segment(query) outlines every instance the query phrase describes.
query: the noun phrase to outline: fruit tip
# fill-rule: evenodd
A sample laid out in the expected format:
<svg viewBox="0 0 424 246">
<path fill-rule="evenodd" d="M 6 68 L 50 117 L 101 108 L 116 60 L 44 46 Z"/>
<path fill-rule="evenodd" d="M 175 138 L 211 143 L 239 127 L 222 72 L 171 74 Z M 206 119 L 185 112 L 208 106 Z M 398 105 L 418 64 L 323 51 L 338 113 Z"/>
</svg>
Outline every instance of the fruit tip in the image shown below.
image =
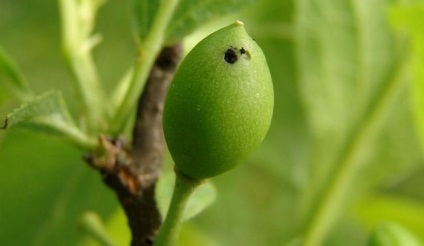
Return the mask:
<svg viewBox="0 0 424 246">
<path fill-rule="evenodd" d="M 236 27 L 237 26 L 244 26 L 244 23 L 242 21 L 238 20 L 235 22 Z"/>
</svg>

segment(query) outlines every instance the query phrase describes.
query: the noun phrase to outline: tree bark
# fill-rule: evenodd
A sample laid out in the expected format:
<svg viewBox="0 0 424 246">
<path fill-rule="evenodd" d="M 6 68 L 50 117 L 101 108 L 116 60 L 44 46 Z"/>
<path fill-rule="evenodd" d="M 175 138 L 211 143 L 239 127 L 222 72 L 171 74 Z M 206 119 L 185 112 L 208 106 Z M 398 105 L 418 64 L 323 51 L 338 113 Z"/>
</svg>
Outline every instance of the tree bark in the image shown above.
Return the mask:
<svg viewBox="0 0 424 246">
<path fill-rule="evenodd" d="M 155 199 L 155 184 L 161 172 L 161 166 L 163 157 L 164 141 L 162 126 L 162 115 L 164 103 L 168 88 L 181 57 L 182 49 L 181 44 L 170 47 L 165 47 L 157 58 L 138 102 L 135 125 L 133 129 L 131 150 L 127 145 L 124 140 L 119 138 L 113 140 L 102 137 L 98 138 L 104 154 L 96 154 L 86 159 L 89 164 L 100 171 L 104 181 L 110 188 L 114 190 L 127 217 L 132 237 L 131 246 L 147 246 L 152 245 L 161 223 L 161 217 Z"/>
</svg>

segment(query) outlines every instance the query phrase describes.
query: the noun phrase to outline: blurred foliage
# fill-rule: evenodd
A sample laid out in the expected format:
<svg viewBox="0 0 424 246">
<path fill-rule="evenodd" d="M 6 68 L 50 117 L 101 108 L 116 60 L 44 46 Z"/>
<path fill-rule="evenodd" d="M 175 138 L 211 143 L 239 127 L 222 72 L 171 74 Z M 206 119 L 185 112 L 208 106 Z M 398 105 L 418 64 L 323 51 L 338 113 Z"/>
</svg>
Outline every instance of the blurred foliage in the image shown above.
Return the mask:
<svg viewBox="0 0 424 246">
<path fill-rule="evenodd" d="M 82 213 L 87 210 L 93 210 L 104 216 L 111 214 L 116 208 L 116 202 L 114 196 L 103 185 L 98 175 L 87 167 L 82 160 L 80 152 L 55 139 L 20 131 L 10 131 L 2 142 L 0 152 L 2 169 L 0 183 L 0 212 L 1 244 L 12 245 L 76 245 L 81 235 L 77 228 L 77 220 Z"/>
<path fill-rule="evenodd" d="M 23 100 L 27 99 L 31 97 L 31 93 L 26 82 L 18 68 L 17 64 L 14 63 L 12 59 L 8 56 L 4 50 L 3 51 L 0 46 L 0 74 L 2 82 L 3 90 L 4 93 L 9 92 L 7 93 L 12 95 Z"/>
<path fill-rule="evenodd" d="M 416 237 L 415 235 L 411 234 L 411 232 L 407 230 L 403 227 L 395 223 L 390 223 L 390 222 L 381 225 L 375 229 L 370 238 L 368 245 L 373 246 L 391 246 L 389 245 L 395 246 L 399 245 L 417 246 L 421 246 L 422 244 Z"/>
<path fill-rule="evenodd" d="M 397 222 L 424 240 L 424 222 L 421 218 L 424 210 L 424 168 L 413 113 L 424 112 L 417 99 L 411 108 L 411 93 L 422 95 L 422 80 L 418 73 L 411 77 L 410 72 L 422 70 L 418 63 L 411 63 L 422 57 L 420 33 L 407 24 L 422 23 L 424 16 L 421 12 L 402 14 L 403 8 L 419 10 L 412 5 L 423 1 L 369 0 L 365 1 L 336 0 L 258 0 L 242 12 L 232 14 L 230 18 L 243 20 L 249 32 L 263 49 L 268 61 L 275 87 L 275 113 L 270 131 L 260 150 L 244 165 L 212 180 L 216 184 L 217 199 L 211 207 L 185 225 L 181 245 L 283 245 L 290 242 L 298 242 L 320 209 L 325 207 L 331 189 L 340 188 L 344 192 L 335 205 L 334 223 L 327 225 L 332 230 L 324 245 L 365 245 L 371 232 L 380 222 L 389 221 Z M 0 132 L 0 245 L 96 245 L 77 230 L 77 220 L 86 210 L 94 210 L 100 215 L 113 239 L 120 245 L 128 245 L 128 233 L 125 220 L 113 194 L 101 182 L 100 177 L 82 162 L 83 153 L 56 139 L 17 130 Z M 38 94 L 52 88 L 62 91 L 74 115 L 78 112 L 71 76 L 61 55 L 58 7 L 47 0 L 31 1 L 2 0 L 0 4 L 0 44 L 20 67 L 33 90 Z M 130 3 L 109 0 L 100 11 L 96 31 L 103 35 L 104 40 L 94 51 L 101 77 L 110 91 L 132 62 L 135 48 L 132 33 Z M 0 87 L 0 115 L 6 116 L 18 103 Z M 217 24 L 192 34 L 203 36 L 218 28 Z M 167 171 L 171 169 L 172 162 L 168 157 L 166 164 Z M 415 48 L 410 49 L 409 40 L 415 41 Z M 417 64 L 415 69 L 409 69 L 411 64 Z M 399 31 L 399 23 L 404 25 Z"/>
<path fill-rule="evenodd" d="M 391 8 L 389 13 L 393 24 L 401 33 L 409 35 L 411 43 L 411 62 L 412 78 L 413 82 L 411 87 L 412 91 L 412 104 L 418 130 L 422 145 L 424 148 L 424 81 L 424 75 L 423 71 L 424 63 L 424 57 L 420 54 L 424 54 L 424 32 L 420 25 L 424 20 L 423 13 L 424 15 L 424 3 L 420 2 L 408 5 L 396 5 Z"/>
</svg>

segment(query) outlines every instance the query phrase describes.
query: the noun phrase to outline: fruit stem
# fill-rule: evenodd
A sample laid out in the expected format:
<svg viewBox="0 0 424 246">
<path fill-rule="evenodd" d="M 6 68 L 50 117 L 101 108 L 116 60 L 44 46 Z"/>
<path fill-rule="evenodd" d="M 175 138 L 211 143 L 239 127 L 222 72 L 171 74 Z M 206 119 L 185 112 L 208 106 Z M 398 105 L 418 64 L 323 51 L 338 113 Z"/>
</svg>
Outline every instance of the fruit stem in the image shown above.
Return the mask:
<svg viewBox="0 0 424 246">
<path fill-rule="evenodd" d="M 181 226 L 182 218 L 188 199 L 198 185 L 199 186 L 204 180 L 197 180 L 191 179 L 180 174 L 176 171 L 176 177 L 173 195 L 165 220 L 163 224 L 155 241 L 154 246 L 172 246 L 176 245 L 178 239 L 179 233 Z"/>
</svg>

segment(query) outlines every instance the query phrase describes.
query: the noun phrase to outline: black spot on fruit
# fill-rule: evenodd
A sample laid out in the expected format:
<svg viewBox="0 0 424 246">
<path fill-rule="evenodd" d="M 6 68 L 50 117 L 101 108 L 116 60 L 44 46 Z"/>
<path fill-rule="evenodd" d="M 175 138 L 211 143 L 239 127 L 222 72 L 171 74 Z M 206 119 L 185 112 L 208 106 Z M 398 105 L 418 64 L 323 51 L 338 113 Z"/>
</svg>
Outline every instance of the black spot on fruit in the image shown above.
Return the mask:
<svg viewBox="0 0 424 246">
<path fill-rule="evenodd" d="M 251 58 L 250 52 L 245 49 L 244 48 L 243 46 L 239 51 L 242 58 L 247 59 L 245 60 L 250 60 Z"/>
<path fill-rule="evenodd" d="M 227 49 L 226 53 L 225 51 L 224 59 L 227 63 L 232 64 L 234 64 L 238 59 L 237 53 L 233 50 L 235 49 Z"/>
</svg>

